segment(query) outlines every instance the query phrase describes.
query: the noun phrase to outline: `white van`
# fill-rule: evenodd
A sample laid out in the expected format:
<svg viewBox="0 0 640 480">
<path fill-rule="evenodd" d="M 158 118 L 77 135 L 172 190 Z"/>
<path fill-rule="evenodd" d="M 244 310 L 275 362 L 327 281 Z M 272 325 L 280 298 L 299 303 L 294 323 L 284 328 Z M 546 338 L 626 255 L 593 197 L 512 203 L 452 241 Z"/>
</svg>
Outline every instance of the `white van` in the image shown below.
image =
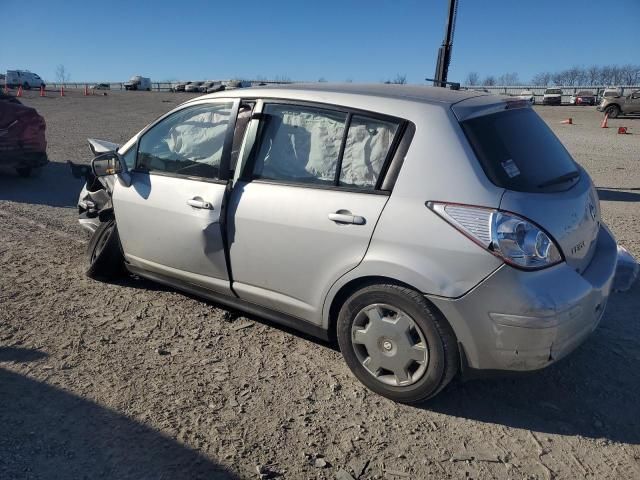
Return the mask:
<svg viewBox="0 0 640 480">
<path fill-rule="evenodd" d="M 151 82 L 150 78 L 138 76 L 133 76 L 129 81 L 124 84 L 126 90 L 142 90 L 151 91 Z"/>
<path fill-rule="evenodd" d="M 44 82 L 39 75 L 26 70 L 7 70 L 5 80 L 7 86 L 11 88 L 21 86 L 25 89 L 35 88 L 39 88 L 42 86 L 46 86 Z"/>
</svg>

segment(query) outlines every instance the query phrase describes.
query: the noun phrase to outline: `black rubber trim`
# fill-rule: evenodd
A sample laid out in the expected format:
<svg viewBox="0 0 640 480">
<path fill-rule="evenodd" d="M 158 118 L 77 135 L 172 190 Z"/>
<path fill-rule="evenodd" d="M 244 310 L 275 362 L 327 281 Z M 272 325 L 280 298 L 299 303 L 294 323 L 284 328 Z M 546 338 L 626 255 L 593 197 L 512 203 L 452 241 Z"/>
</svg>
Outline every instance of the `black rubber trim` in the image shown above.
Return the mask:
<svg viewBox="0 0 640 480">
<path fill-rule="evenodd" d="M 386 170 L 382 170 L 380 177 L 383 181 L 380 185 L 380 190 L 384 192 L 391 192 L 394 187 L 405 158 L 412 142 L 415 132 L 415 125 L 411 122 L 405 122 L 403 130 L 397 134 L 394 140 L 394 144 L 390 150 L 390 155 L 393 155 L 390 161 L 385 161 Z M 395 142 L 397 139 L 397 145 Z"/>
<path fill-rule="evenodd" d="M 151 272 L 129 264 L 125 264 L 127 269 L 134 274 L 200 297 L 202 297 L 217 303 L 255 315 L 262 317 L 270 321 L 301 332 L 325 341 L 329 341 L 328 331 L 319 326 L 310 323 L 302 319 L 280 312 L 263 307 L 241 299 L 209 290 L 203 287 L 185 282 L 181 282 L 175 279 L 155 272 Z"/>
</svg>

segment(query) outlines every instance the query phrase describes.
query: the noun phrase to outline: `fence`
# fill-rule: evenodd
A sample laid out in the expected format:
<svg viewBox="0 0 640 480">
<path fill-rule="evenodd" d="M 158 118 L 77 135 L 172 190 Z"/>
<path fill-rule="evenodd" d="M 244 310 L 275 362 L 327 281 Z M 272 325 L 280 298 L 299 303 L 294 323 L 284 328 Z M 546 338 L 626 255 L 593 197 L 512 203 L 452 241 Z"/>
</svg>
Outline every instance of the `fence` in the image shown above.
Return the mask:
<svg viewBox="0 0 640 480">
<path fill-rule="evenodd" d="M 47 87 L 58 89 L 62 86 L 66 89 L 76 89 L 99 84 L 108 84 L 111 90 L 125 90 L 125 82 L 67 82 L 63 83 L 55 82 L 47 82 Z M 151 91 L 171 91 L 172 87 L 183 82 L 179 82 L 151 82 Z M 251 85 L 268 84 L 283 84 L 292 83 L 294 82 L 281 81 L 259 80 L 252 80 L 248 81 L 242 81 L 251 83 Z M 226 83 L 227 82 L 231 82 L 234 80 L 217 80 L 216 82 Z"/>
<path fill-rule="evenodd" d="M 632 91 L 640 89 L 640 85 L 627 85 L 614 87 L 604 86 L 555 86 L 551 87 L 545 86 L 534 86 L 520 85 L 518 86 L 465 86 L 461 88 L 482 90 L 486 90 L 490 93 L 498 95 L 518 96 L 522 91 L 531 91 L 535 97 L 536 103 L 542 103 L 542 99 L 544 92 L 547 88 L 556 88 L 561 89 L 563 93 L 562 98 L 562 103 L 568 103 L 571 96 L 580 91 L 591 91 L 599 98 L 606 88 L 617 88 L 622 90 L 623 95 Z"/>
</svg>

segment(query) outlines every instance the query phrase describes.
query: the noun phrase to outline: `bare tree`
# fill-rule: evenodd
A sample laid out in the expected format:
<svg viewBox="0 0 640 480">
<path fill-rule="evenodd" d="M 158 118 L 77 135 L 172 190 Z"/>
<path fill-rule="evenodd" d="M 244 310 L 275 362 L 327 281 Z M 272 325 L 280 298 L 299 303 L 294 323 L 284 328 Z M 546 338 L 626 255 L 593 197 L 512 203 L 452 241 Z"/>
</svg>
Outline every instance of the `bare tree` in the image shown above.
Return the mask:
<svg viewBox="0 0 640 480">
<path fill-rule="evenodd" d="M 321 76 L 318 80 L 319 83 L 327 83 L 327 82 L 326 78 L 322 77 Z"/>
<path fill-rule="evenodd" d="M 464 82 L 464 85 L 471 86 L 476 86 L 480 84 L 480 77 L 478 73 L 476 72 L 469 72 Z"/>
<path fill-rule="evenodd" d="M 400 75 L 398 72 L 393 80 L 388 80 L 384 83 L 388 84 L 403 85 L 408 82 L 407 81 L 407 76 L 405 75 Z"/>
<path fill-rule="evenodd" d="M 61 64 L 59 64 L 56 68 L 55 74 L 57 79 L 58 83 L 65 83 L 69 82 L 70 78 L 70 74 L 66 70 L 65 66 Z"/>
<path fill-rule="evenodd" d="M 556 72 L 540 72 L 533 76 L 531 83 L 536 86 L 545 87 L 549 85 L 553 85 L 571 87 L 588 86 L 629 85 L 638 85 L 640 81 L 640 64 L 626 64 L 621 66 L 617 65 L 592 66 L 588 67 L 575 66 Z M 497 77 L 489 75 L 482 81 L 482 85 L 489 86 L 497 85 L 506 86 L 521 84 L 517 72 L 503 74 Z M 476 73 L 472 72 L 466 77 L 465 85 L 476 85 Z"/>
<path fill-rule="evenodd" d="M 498 85 L 517 85 L 520 83 L 518 74 L 516 72 L 512 72 L 510 73 L 505 73 L 498 77 L 497 81 Z"/>
<path fill-rule="evenodd" d="M 621 67 L 621 71 L 622 83 L 629 85 L 633 85 L 637 84 L 640 80 L 640 65 L 625 64 Z"/>
<path fill-rule="evenodd" d="M 532 83 L 536 86 L 546 86 L 551 82 L 552 74 L 549 72 L 541 72 L 533 76 Z"/>
<path fill-rule="evenodd" d="M 586 71 L 586 81 L 589 85 L 593 86 L 598 84 L 598 82 L 600 74 L 600 67 L 594 65 L 589 67 Z"/>
<path fill-rule="evenodd" d="M 496 85 L 496 80 L 494 76 L 490 75 L 486 77 L 485 77 L 481 84 L 484 86 L 492 86 Z"/>
</svg>

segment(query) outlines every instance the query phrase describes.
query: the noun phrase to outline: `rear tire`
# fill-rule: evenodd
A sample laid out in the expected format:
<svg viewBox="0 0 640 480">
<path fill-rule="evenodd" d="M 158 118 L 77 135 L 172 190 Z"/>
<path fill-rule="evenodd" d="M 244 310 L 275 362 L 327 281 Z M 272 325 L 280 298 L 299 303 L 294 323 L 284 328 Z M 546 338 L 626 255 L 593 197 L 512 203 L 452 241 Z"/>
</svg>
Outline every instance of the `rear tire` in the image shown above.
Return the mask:
<svg viewBox="0 0 640 480">
<path fill-rule="evenodd" d="M 605 114 L 608 114 L 609 118 L 617 118 L 621 112 L 620 108 L 616 105 L 611 105 L 605 109 Z"/>
<path fill-rule="evenodd" d="M 87 264 L 86 275 L 92 279 L 107 280 L 117 278 L 125 272 L 124 261 L 115 220 L 112 219 L 105 222 L 101 223 L 91 238 L 87 248 L 86 256 Z"/>
<path fill-rule="evenodd" d="M 347 299 L 340 310 L 336 330 L 339 346 L 347 364 L 356 377 L 372 391 L 397 402 L 408 403 L 421 403 L 439 393 L 454 377 L 458 369 L 458 350 L 455 335 L 443 316 L 417 291 L 394 284 L 374 284 L 358 290 Z"/>
</svg>

